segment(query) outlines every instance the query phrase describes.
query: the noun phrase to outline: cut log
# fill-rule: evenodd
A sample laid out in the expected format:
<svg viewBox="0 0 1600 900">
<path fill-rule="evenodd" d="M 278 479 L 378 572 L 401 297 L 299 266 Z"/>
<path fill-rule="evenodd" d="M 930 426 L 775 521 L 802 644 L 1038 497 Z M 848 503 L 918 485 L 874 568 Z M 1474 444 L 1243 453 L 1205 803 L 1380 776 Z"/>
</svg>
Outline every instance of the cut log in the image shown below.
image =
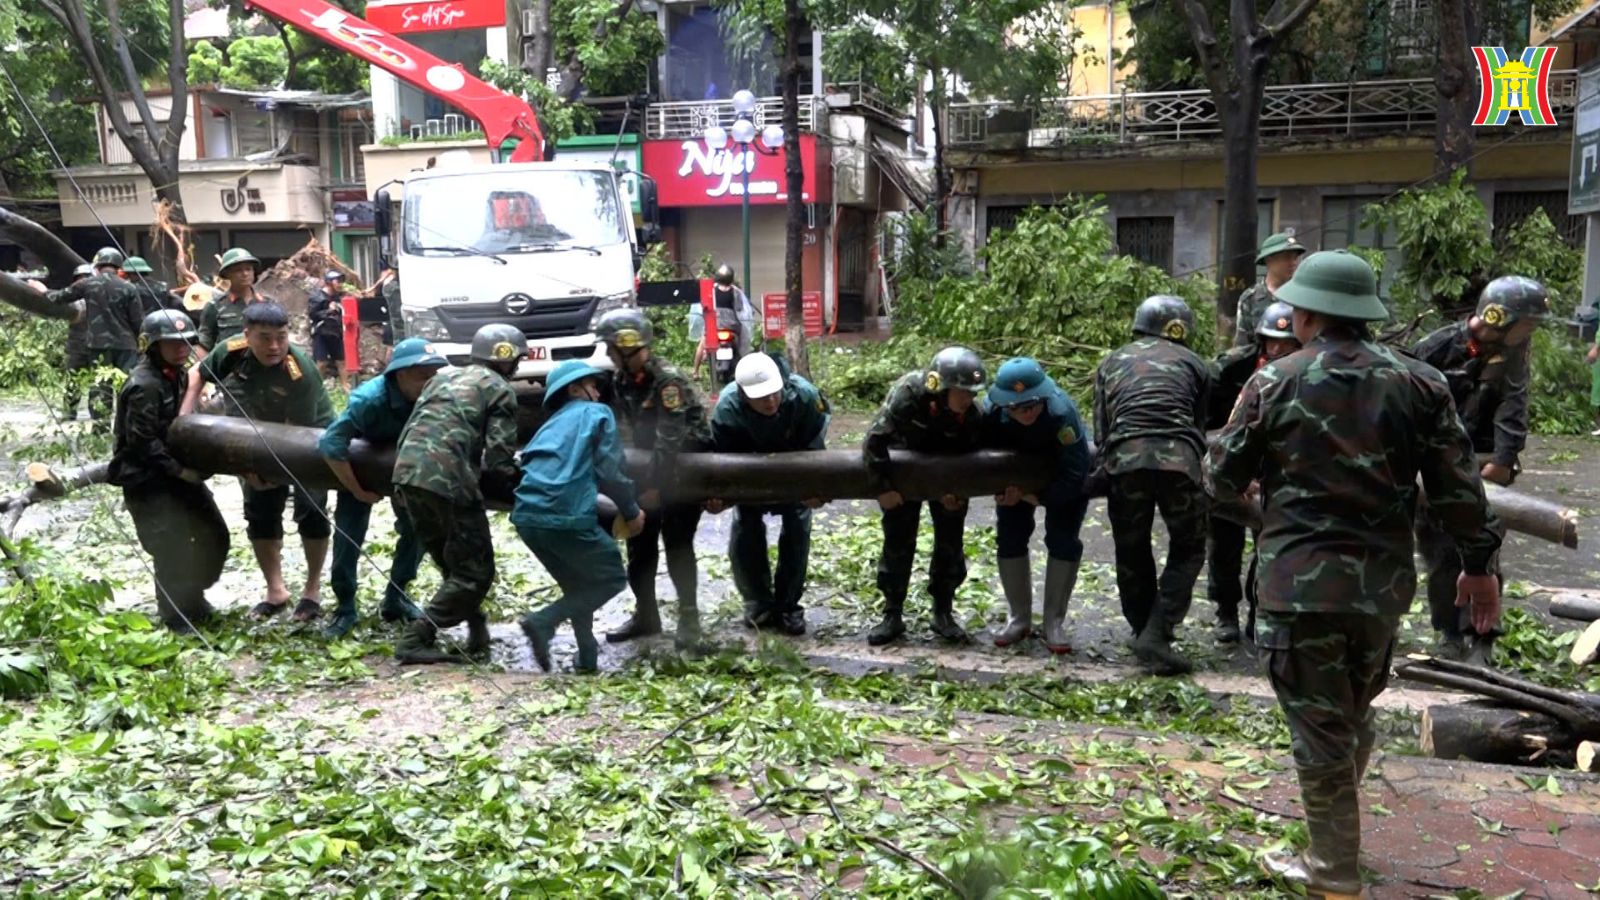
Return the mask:
<svg viewBox="0 0 1600 900">
<path fill-rule="evenodd" d="M 1569 548 L 1576 548 L 1578 544 L 1577 517 L 1576 511 L 1527 494 L 1521 493 L 1490 483 L 1484 483 L 1486 495 L 1498 518 L 1510 530 L 1542 538 Z"/>
<path fill-rule="evenodd" d="M 1600 620 L 1600 597 L 1590 592 L 1560 592 L 1552 598 L 1549 609 L 1552 616 L 1587 622 Z"/>
<path fill-rule="evenodd" d="M 1589 772 L 1595 772 L 1600 769 L 1600 743 L 1585 741 L 1579 744 L 1576 753 L 1576 766 L 1580 771 Z"/>
<path fill-rule="evenodd" d="M 1500 764 L 1537 762 L 1552 752 L 1571 750 L 1579 744 L 1578 739 L 1562 722 L 1546 715 L 1502 707 L 1483 701 L 1473 701 L 1469 703 L 1434 705 L 1424 711 L 1421 726 L 1421 749 L 1429 756 L 1441 759 L 1461 759 Z"/>
<path fill-rule="evenodd" d="M 1581 633 L 1575 642 L 1570 654 L 1571 661 L 1577 666 L 1586 666 L 1600 660 L 1600 619 L 1590 623 L 1588 627 Z"/>
</svg>

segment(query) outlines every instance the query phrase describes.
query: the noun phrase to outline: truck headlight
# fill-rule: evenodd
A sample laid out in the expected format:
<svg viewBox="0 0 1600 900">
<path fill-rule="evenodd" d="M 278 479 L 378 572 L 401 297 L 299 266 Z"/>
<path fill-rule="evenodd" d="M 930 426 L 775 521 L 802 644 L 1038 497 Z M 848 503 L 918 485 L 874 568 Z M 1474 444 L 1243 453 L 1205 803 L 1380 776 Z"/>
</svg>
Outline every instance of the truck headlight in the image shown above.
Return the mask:
<svg viewBox="0 0 1600 900">
<path fill-rule="evenodd" d="M 426 340 L 443 342 L 450 340 L 450 334 L 432 309 L 413 310 L 403 309 L 403 315 L 408 336 L 419 337 Z"/>
<path fill-rule="evenodd" d="M 623 308 L 633 305 L 634 295 L 630 290 L 601 297 L 597 303 L 589 324 L 589 332 L 593 332 L 600 317 L 606 313 L 615 309 Z"/>
</svg>

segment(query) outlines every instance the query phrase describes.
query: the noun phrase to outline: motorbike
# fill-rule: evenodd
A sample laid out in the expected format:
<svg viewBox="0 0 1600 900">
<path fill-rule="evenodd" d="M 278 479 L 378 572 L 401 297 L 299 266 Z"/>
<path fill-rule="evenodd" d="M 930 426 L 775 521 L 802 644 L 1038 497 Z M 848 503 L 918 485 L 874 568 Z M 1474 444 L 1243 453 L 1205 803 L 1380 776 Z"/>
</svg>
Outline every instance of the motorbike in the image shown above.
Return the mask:
<svg viewBox="0 0 1600 900">
<path fill-rule="evenodd" d="M 734 372 L 738 357 L 737 336 L 735 330 L 718 327 L 717 332 L 717 345 L 714 356 L 715 373 L 718 384 L 728 384 L 734 380 Z"/>
</svg>

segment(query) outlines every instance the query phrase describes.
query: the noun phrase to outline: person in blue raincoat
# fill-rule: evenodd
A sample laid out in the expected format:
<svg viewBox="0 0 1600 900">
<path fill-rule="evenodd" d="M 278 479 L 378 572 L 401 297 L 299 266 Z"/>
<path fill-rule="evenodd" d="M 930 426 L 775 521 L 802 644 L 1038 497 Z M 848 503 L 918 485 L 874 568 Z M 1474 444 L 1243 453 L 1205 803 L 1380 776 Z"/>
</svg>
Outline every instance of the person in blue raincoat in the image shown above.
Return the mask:
<svg viewBox="0 0 1600 900">
<path fill-rule="evenodd" d="M 346 636 L 357 623 L 356 593 L 358 565 L 373 505 L 383 498 L 362 486 L 350 463 L 350 443 L 357 438 L 379 445 L 394 445 L 403 429 L 423 388 L 449 361 L 424 339 L 414 338 L 399 343 L 381 377 L 367 381 L 350 394 L 346 409 L 322 434 L 318 450 L 345 488 L 339 492 L 334 519 L 335 528 L 331 582 L 338 604 L 323 634 L 332 640 Z M 421 611 L 406 595 L 405 590 L 416 575 L 425 549 L 415 538 L 406 516 L 397 510 L 397 540 L 389 581 L 379 610 L 384 622 L 412 621 L 420 617 Z"/>
<path fill-rule="evenodd" d="M 1045 542 L 1048 554 L 1043 605 L 1043 635 L 1047 648 L 1058 654 L 1072 651 L 1065 628 L 1065 613 L 1075 585 L 1083 548 L 1079 534 L 1089 501 L 1081 489 L 1093 455 L 1091 442 L 1074 401 L 1050 379 L 1036 360 L 1015 357 L 1001 365 L 980 409 L 985 447 L 1057 456 L 1058 464 L 1054 480 L 1036 496 L 1013 485 L 997 498 L 997 564 L 1009 609 L 1008 623 L 993 639 L 1000 648 L 1022 641 L 1032 633 L 1032 572 L 1029 560 L 1029 541 L 1034 531 L 1036 508 L 1045 509 Z"/>
<path fill-rule="evenodd" d="M 594 612 L 629 585 L 617 541 L 598 525 L 597 495 L 603 493 L 616 504 L 627 537 L 637 536 L 644 528 L 645 516 L 636 499 L 634 484 L 623 472 L 623 446 L 614 414 L 600 399 L 604 373 L 580 361 L 571 359 L 558 365 L 548 376 L 544 400 L 549 416 L 518 456 L 522 471 L 511 518 L 521 538 L 556 581 L 563 594 L 552 603 L 523 617 L 521 626 L 531 645 L 535 660 L 545 672 L 551 670 L 550 641 L 559 622 L 570 620 L 577 645 L 575 672 L 598 671 L 598 644 L 592 631 Z"/>
</svg>

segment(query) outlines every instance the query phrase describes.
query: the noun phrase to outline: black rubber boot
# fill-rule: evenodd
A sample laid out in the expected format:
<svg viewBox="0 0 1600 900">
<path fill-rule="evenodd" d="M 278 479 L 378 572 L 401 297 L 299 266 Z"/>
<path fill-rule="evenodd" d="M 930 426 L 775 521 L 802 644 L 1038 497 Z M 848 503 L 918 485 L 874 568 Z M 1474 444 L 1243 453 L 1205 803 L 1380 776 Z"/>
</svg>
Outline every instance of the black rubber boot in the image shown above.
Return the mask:
<svg viewBox="0 0 1600 900">
<path fill-rule="evenodd" d="M 897 640 L 904 635 L 906 629 L 903 621 L 902 604 L 896 603 L 886 603 L 882 618 L 879 623 L 870 630 L 867 639 L 870 646 L 881 646 L 889 644 Z"/>
<path fill-rule="evenodd" d="M 931 628 L 934 634 L 943 640 L 953 643 L 970 643 L 970 636 L 956 620 L 953 614 L 953 597 L 934 597 Z"/>
<path fill-rule="evenodd" d="M 1193 665 L 1188 659 L 1172 647 L 1171 629 L 1167 625 L 1163 616 L 1158 613 L 1147 622 L 1143 631 L 1130 647 L 1150 674 L 1166 677 L 1187 674 L 1193 671 Z"/>
<path fill-rule="evenodd" d="M 396 644 L 395 653 L 396 661 L 402 664 L 435 664 L 455 661 L 455 657 L 437 647 L 437 630 L 433 623 L 426 619 L 420 619 L 412 623 Z"/>
</svg>

